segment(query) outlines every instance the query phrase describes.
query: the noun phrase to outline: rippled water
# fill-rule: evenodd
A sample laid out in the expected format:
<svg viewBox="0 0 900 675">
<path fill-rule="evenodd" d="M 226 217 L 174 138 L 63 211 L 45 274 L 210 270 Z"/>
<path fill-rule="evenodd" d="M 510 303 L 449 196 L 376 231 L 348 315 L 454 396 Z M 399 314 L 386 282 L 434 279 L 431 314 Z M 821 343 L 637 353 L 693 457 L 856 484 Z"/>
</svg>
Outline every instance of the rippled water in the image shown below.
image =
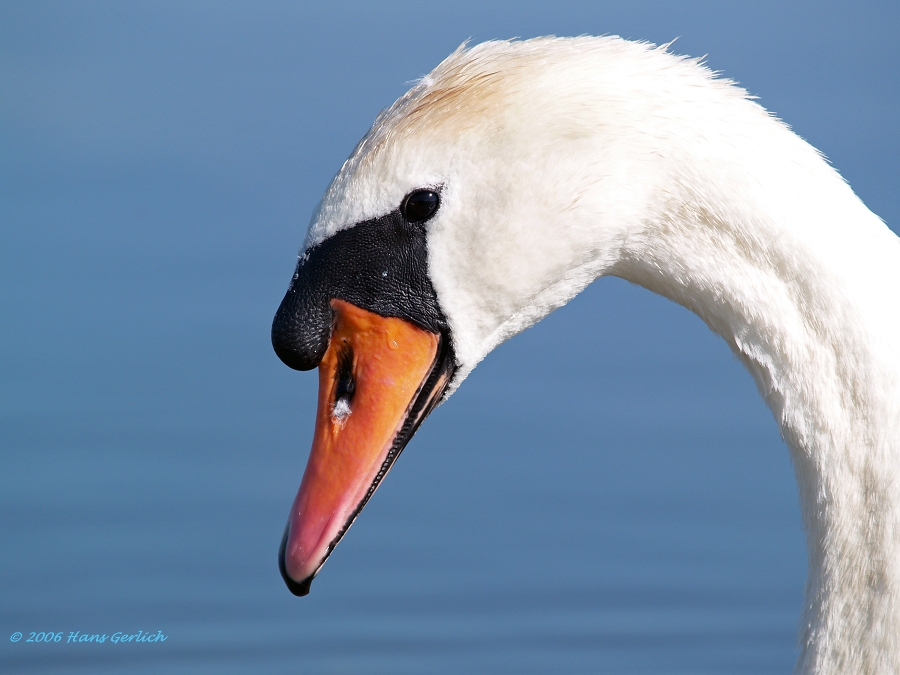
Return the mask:
<svg viewBox="0 0 900 675">
<path fill-rule="evenodd" d="M 277 573 L 276 552 L 311 437 L 316 375 L 293 373 L 279 363 L 268 345 L 268 326 L 290 276 L 305 221 L 327 181 L 377 111 L 465 36 L 615 31 L 659 41 L 685 33 L 683 51 L 718 51 L 760 87 L 773 80 L 772 98 L 791 108 L 779 68 L 727 50 L 733 39 L 748 46 L 768 18 L 742 15 L 748 26 L 725 38 L 708 38 L 736 20 L 700 5 L 656 23 L 636 9 L 597 17 L 586 4 L 560 8 L 565 24 L 534 8 L 525 20 L 503 9 L 454 14 L 434 33 L 400 44 L 405 5 L 389 5 L 384 16 L 358 9 L 175 9 L 21 5 L 0 16 L 6 98 L 0 191 L 0 322 L 2 401 L 0 495 L 0 661 L 3 673 L 789 673 L 796 656 L 795 637 L 806 571 L 793 471 L 775 426 L 748 377 L 721 342 L 687 311 L 618 280 L 600 280 L 568 306 L 492 354 L 423 427 L 304 599 L 290 596 Z M 891 116 L 862 117 L 882 146 L 853 156 L 838 139 L 827 148 L 876 211 L 891 219 L 899 210 L 888 163 L 877 180 L 856 169 L 894 151 Z M 38 644 L 9 641 L 12 633 L 50 630 L 102 634 L 163 631 L 168 640 L 154 644 Z M 815 142 L 838 138 L 798 107 L 793 111 Z M 843 24 L 877 32 L 887 21 L 843 18 Z M 807 20 L 801 11 L 784 19 L 796 30 Z M 864 46 L 850 38 L 842 58 Z"/>
</svg>

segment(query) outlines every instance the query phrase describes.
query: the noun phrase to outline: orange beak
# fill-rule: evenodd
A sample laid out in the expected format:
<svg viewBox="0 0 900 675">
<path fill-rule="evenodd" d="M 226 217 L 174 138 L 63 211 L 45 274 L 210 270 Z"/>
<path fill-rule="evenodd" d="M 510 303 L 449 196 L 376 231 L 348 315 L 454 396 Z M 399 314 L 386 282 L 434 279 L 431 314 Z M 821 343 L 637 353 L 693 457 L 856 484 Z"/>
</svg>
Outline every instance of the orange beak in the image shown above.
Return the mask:
<svg viewBox="0 0 900 675">
<path fill-rule="evenodd" d="M 385 318 L 341 300 L 331 300 L 335 318 L 329 346 L 319 365 L 319 398 L 313 444 L 301 485 L 292 507 L 279 556 L 281 573 L 294 595 L 307 595 L 314 576 L 367 502 L 419 424 L 437 403 L 449 380 L 449 373 L 440 366 L 441 336 L 397 318 Z"/>
</svg>

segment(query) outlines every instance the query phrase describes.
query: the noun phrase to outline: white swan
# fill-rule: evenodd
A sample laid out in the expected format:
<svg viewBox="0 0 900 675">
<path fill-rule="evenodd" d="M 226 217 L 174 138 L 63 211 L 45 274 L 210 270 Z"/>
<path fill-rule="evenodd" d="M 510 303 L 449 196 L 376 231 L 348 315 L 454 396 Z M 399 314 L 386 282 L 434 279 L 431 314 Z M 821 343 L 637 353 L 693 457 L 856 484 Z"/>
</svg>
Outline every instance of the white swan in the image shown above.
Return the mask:
<svg viewBox="0 0 900 675">
<path fill-rule="evenodd" d="M 749 369 L 780 426 L 795 465 L 808 541 L 809 575 L 798 668 L 803 674 L 900 673 L 900 242 L 814 149 L 729 82 L 718 78 L 698 62 L 616 37 L 494 42 L 459 49 L 382 114 L 334 179 L 313 219 L 297 271 L 273 326 L 273 345 L 286 363 L 301 370 L 320 365 L 320 403 L 313 451 L 288 523 L 280 557 L 283 575 L 295 594 L 308 593 L 310 582 L 415 429 L 442 396 L 448 396 L 490 350 L 563 304 L 602 274 L 618 276 L 657 292 L 697 313 Z"/>
</svg>

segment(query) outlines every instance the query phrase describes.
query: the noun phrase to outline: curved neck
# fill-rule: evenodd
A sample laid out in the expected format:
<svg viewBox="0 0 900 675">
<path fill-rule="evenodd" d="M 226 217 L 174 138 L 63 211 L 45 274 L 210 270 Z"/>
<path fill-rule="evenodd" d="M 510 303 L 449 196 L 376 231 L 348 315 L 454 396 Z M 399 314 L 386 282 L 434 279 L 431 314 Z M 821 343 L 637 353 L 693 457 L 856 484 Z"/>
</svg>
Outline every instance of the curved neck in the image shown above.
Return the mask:
<svg viewBox="0 0 900 675">
<path fill-rule="evenodd" d="M 620 259 L 607 271 L 689 307 L 723 338 L 751 373 L 775 416 L 793 457 L 808 542 L 809 574 L 801 639 L 801 673 L 900 673 L 900 324 L 900 242 L 811 149 L 768 166 L 759 156 L 732 164 L 732 174 L 699 175 L 668 198 L 654 221 L 624 243 Z"/>
<path fill-rule="evenodd" d="M 545 44 L 554 56 L 532 61 L 524 51 L 506 71 L 493 59 L 484 65 L 492 103 L 467 116 L 444 144 L 421 144 L 415 149 L 452 158 L 439 181 L 446 187 L 446 202 L 429 229 L 429 274 L 450 325 L 460 367 L 447 395 L 490 350 L 567 302 L 598 276 L 615 274 L 690 308 L 724 339 L 753 375 L 790 448 L 798 480 L 808 542 L 810 570 L 802 635 L 801 671 L 821 674 L 900 673 L 900 488 L 900 314 L 900 240 L 867 209 L 817 152 L 728 81 L 719 80 L 696 62 L 618 40 L 577 40 Z"/>
</svg>

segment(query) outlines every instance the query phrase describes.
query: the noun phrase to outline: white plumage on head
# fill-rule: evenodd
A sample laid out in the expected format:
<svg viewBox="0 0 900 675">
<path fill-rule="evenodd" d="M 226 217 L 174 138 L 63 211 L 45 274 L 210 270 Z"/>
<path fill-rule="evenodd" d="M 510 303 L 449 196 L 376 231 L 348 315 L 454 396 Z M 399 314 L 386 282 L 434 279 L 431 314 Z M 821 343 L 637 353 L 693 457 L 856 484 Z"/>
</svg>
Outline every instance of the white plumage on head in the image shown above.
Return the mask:
<svg viewBox="0 0 900 675">
<path fill-rule="evenodd" d="M 441 207 L 428 226 L 429 275 L 450 326 L 459 368 L 451 392 L 491 349 L 565 303 L 599 275 L 615 275 L 646 287 L 691 309 L 725 340 L 751 373 L 778 421 L 795 463 L 808 539 L 810 570 L 800 667 L 806 673 L 900 673 L 900 488 L 900 242 L 816 151 L 729 81 L 718 77 L 697 60 L 676 56 L 662 48 L 608 36 L 492 42 L 458 49 L 378 118 L 331 184 L 311 224 L 305 246 L 312 247 L 341 230 L 396 209 L 406 194 L 417 188 L 441 189 Z"/>
</svg>

